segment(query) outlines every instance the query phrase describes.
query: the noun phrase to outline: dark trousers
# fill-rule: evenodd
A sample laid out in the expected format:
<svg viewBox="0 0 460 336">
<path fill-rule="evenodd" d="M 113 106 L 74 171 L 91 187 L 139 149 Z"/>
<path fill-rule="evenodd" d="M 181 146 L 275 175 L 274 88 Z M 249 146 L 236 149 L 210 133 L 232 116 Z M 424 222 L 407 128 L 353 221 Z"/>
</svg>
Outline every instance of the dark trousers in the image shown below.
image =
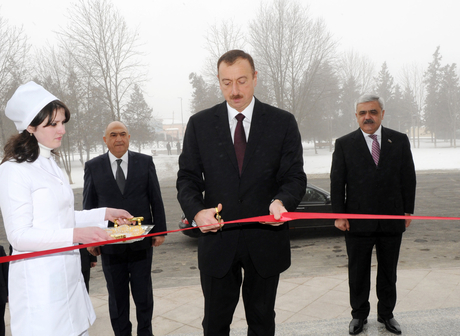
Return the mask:
<svg viewBox="0 0 460 336">
<path fill-rule="evenodd" d="M 364 233 L 353 233 L 347 232 L 345 237 L 348 257 L 349 284 L 350 292 L 350 302 L 352 309 L 352 317 L 363 319 L 367 317 L 370 311 L 369 296 L 371 285 L 371 262 L 373 247 L 376 246 L 376 252 L 378 265 L 377 270 L 377 279 L 376 288 L 378 300 L 377 313 L 383 318 L 388 319 L 393 317 L 393 311 L 396 304 L 397 293 L 396 291 L 397 267 L 402 237 L 402 233 L 388 233 L 384 232 Z"/>
<path fill-rule="evenodd" d="M 88 292 L 89 294 L 89 289 L 90 273 L 90 269 L 86 270 L 82 270 L 82 274 L 84 279 L 85 285 Z"/>
<path fill-rule="evenodd" d="M 138 326 L 137 331 L 137 336 L 152 336 L 153 296 L 151 274 L 152 256 L 153 248 L 144 250 L 134 251 L 127 249 L 123 254 L 102 254 L 101 257 L 104 274 L 107 282 L 107 287 L 109 295 L 109 312 L 112 326 L 115 336 L 130 336 L 132 331 L 132 325 L 129 318 L 130 304 L 129 290 L 131 285 L 131 291 L 136 308 L 136 314 Z"/>
<path fill-rule="evenodd" d="M 244 304 L 249 336 L 271 336 L 275 334 L 275 313 L 274 309 L 277 289 L 279 281 L 279 274 L 275 276 L 267 278 L 262 278 L 256 271 L 252 261 L 248 253 L 244 239 L 242 231 L 239 238 L 238 250 L 230 270 L 223 278 L 215 278 L 207 275 L 201 272 L 201 282 L 205 303 L 205 309 L 203 323 L 204 336 L 228 336 L 230 333 L 230 327 L 235 309 L 239 300 L 240 290 L 242 284 L 242 295 Z M 244 271 L 244 279 L 243 281 L 242 268 Z"/>
<path fill-rule="evenodd" d="M 6 333 L 5 326 L 5 321 L 4 317 L 5 311 L 6 303 L 0 302 L 0 319 L 1 317 L 0 324 L 0 336 L 5 336 L 5 331 Z"/>
</svg>

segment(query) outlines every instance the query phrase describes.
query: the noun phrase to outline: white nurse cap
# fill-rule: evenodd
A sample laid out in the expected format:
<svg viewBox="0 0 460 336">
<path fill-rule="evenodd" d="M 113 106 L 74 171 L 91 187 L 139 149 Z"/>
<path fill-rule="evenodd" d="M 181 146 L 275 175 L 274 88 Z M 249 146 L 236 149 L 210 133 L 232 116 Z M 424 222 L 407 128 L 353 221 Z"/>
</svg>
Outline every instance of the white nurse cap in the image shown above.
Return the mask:
<svg viewBox="0 0 460 336">
<path fill-rule="evenodd" d="M 7 103 L 5 110 L 6 116 L 14 122 L 17 129 L 20 133 L 26 129 L 41 110 L 49 103 L 55 100 L 60 100 L 41 86 L 32 81 L 27 83 L 20 86 L 15 92 L 11 98 Z"/>
</svg>

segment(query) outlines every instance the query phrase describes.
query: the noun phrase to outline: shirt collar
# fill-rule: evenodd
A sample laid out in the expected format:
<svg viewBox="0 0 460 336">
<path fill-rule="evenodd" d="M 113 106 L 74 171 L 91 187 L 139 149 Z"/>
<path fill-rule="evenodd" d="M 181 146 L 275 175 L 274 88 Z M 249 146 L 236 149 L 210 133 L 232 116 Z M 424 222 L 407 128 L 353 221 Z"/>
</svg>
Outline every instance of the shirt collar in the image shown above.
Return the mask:
<svg viewBox="0 0 460 336">
<path fill-rule="evenodd" d="M 245 118 L 244 120 L 250 123 L 252 118 L 255 103 L 255 99 L 253 95 L 251 102 L 241 113 L 244 114 Z M 227 106 L 229 122 L 231 122 L 239 112 L 235 109 L 230 106 L 227 101 Z"/>
<path fill-rule="evenodd" d="M 382 126 L 380 125 L 378 129 L 372 134 L 377 135 L 377 140 L 380 140 L 381 138 L 381 134 Z M 365 137 L 369 137 L 369 135 L 372 135 L 367 133 L 366 133 L 360 129 L 364 136 Z"/>
<path fill-rule="evenodd" d="M 108 151 L 109 159 L 111 164 L 113 164 L 118 158 L 113 155 L 110 151 Z M 127 163 L 128 161 L 128 151 L 126 151 L 126 153 L 121 157 L 122 161 Z"/>
<path fill-rule="evenodd" d="M 51 156 L 51 151 L 52 149 L 47 147 L 42 144 L 38 142 L 39 150 L 39 154 L 44 157 L 46 158 L 50 158 Z"/>
</svg>

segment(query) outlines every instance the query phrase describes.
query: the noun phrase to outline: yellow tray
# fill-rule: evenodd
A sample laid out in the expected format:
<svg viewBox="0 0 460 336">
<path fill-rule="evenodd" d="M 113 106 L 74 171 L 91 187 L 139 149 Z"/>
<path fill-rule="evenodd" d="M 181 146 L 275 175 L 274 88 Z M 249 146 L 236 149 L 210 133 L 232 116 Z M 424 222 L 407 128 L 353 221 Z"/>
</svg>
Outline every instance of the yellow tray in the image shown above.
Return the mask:
<svg viewBox="0 0 460 336">
<path fill-rule="evenodd" d="M 153 225 L 120 225 L 117 227 L 110 227 L 105 229 L 107 233 L 111 236 L 116 239 L 133 237 L 134 236 L 142 236 L 148 234 L 150 230 L 155 226 Z M 140 237 L 139 238 L 127 240 L 128 241 L 123 241 L 112 243 L 113 244 L 126 244 L 136 242 L 145 238 Z"/>
</svg>

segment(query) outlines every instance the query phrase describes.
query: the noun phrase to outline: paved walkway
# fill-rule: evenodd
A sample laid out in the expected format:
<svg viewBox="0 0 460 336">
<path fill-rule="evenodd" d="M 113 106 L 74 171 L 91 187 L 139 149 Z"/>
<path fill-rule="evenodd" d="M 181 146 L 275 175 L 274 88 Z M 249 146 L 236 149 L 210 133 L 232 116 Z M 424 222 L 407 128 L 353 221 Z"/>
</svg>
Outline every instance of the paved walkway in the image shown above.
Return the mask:
<svg viewBox="0 0 460 336">
<path fill-rule="evenodd" d="M 276 305 L 277 335 L 348 335 L 348 324 L 350 320 L 350 310 L 348 300 L 347 273 L 340 273 L 327 276 L 315 276 L 304 278 L 281 278 Z M 460 267 L 456 268 L 398 270 L 398 300 L 394 316 L 401 324 L 403 335 L 458 335 L 460 328 Z M 153 324 L 155 336 L 170 335 L 201 335 L 201 322 L 203 314 L 203 301 L 200 286 L 186 286 L 181 287 L 154 289 L 155 305 Z M 106 294 L 93 294 L 91 298 L 98 317 L 95 323 L 89 331 L 91 336 L 105 336 L 113 335 L 108 316 Z M 371 294 L 371 315 L 362 335 L 390 335 L 381 324 L 376 321 L 376 297 L 374 288 Z M 241 299 L 234 316 L 231 335 L 235 336 L 246 335 L 246 324 Z M 131 315 L 135 321 L 134 303 L 132 304 Z M 8 308 L 5 317 L 9 322 L 9 313 Z M 7 324 L 7 335 L 12 335 Z M 134 321 L 132 330 L 136 330 Z"/>
</svg>

